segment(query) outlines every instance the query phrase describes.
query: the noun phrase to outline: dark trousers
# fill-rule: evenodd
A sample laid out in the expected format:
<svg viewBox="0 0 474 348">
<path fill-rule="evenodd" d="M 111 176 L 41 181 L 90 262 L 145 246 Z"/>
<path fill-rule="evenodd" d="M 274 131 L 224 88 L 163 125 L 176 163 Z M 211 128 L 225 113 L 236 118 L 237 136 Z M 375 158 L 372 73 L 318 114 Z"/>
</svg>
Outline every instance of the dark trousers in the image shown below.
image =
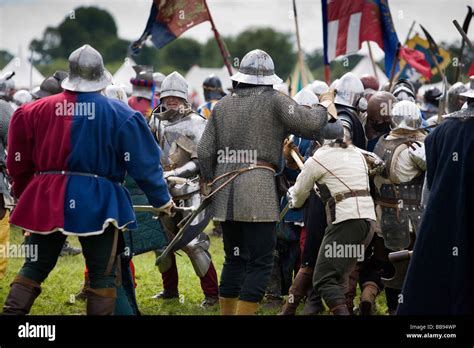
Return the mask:
<svg viewBox="0 0 474 348">
<path fill-rule="evenodd" d="M 200 282 L 202 290 L 205 296 L 210 297 L 218 297 L 218 287 L 217 274 L 213 262 L 211 261 L 209 268 L 207 272 L 204 277 L 200 277 Z M 178 285 L 179 279 L 178 272 L 175 255 L 176 254 L 172 253 L 170 255 L 172 262 L 170 269 L 162 273 L 163 286 L 166 291 L 171 293 L 178 292 Z"/>
<path fill-rule="evenodd" d="M 370 230 L 370 224 L 364 219 L 351 219 L 327 227 L 317 259 L 315 271 L 313 278 L 313 285 L 319 294 L 330 308 L 334 307 L 339 304 L 347 302 L 345 294 L 347 292 L 349 283 L 349 275 L 357 264 L 357 256 L 350 253 L 335 254 L 334 246 L 341 247 L 346 246 L 364 246 Z"/>
<path fill-rule="evenodd" d="M 116 263 L 114 263 L 110 271 L 106 275 L 107 266 L 109 262 L 112 250 L 115 228 L 110 225 L 102 234 L 84 237 L 79 237 L 89 274 L 90 283 L 90 287 L 94 289 L 105 288 L 115 288 Z M 58 231 L 47 235 L 34 233 L 25 239 L 25 244 L 29 245 L 33 248 L 37 244 L 37 257 L 30 258 L 26 258 L 25 262 L 19 273 L 21 275 L 38 283 L 42 283 L 46 279 L 57 263 L 58 258 L 67 236 Z"/>
<path fill-rule="evenodd" d="M 260 302 L 263 298 L 273 266 L 273 254 L 276 244 L 276 240 L 275 223 L 267 222 L 257 222 L 253 223 L 249 222 L 228 221 L 222 223 L 223 237 L 225 257 L 221 278 L 219 290 L 220 296 L 226 298 L 238 298 L 241 300 L 251 302 Z"/>
</svg>

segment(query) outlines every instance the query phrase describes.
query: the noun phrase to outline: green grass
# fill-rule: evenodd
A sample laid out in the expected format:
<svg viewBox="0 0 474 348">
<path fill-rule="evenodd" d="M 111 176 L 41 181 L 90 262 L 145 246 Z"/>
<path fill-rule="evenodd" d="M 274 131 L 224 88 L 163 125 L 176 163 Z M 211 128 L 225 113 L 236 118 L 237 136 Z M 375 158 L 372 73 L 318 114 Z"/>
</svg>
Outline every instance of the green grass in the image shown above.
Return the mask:
<svg viewBox="0 0 474 348">
<path fill-rule="evenodd" d="M 161 276 L 155 264 L 155 254 L 151 252 L 134 257 L 133 261 L 135 265 L 137 286 L 136 290 L 138 303 L 141 313 L 147 315 L 218 315 L 218 305 L 211 309 L 203 309 L 199 306 L 203 298 L 203 294 L 200 285 L 199 279 L 195 274 L 188 257 L 183 253 L 177 256 L 178 271 L 180 276 L 179 283 L 180 299 L 172 300 L 157 300 L 150 298 L 156 293 L 162 290 L 162 283 Z M 30 314 L 37 315 L 85 315 L 85 303 L 80 301 L 71 304 L 71 299 L 82 286 L 85 263 L 82 254 L 75 256 L 60 257 L 56 266 L 42 286 L 43 290 L 32 309 Z M 5 278 L 0 281 L 0 304 L 3 304 L 9 289 L 9 285 L 23 264 L 23 258 L 11 258 L 9 262 Z M 216 237 L 211 237 L 211 246 L 210 250 L 219 278 L 224 258 L 222 240 Z M 20 244 L 24 238 L 18 229 L 12 228 L 10 234 L 10 243 Z M 386 310 L 384 294 L 377 298 L 377 314 L 385 314 Z M 257 314 L 268 315 L 276 315 L 281 308 L 267 308 L 261 307 Z M 73 246 L 80 246 L 79 240 L 75 237 L 67 238 Z M 303 306 L 301 304 L 298 311 L 301 311 Z"/>
</svg>

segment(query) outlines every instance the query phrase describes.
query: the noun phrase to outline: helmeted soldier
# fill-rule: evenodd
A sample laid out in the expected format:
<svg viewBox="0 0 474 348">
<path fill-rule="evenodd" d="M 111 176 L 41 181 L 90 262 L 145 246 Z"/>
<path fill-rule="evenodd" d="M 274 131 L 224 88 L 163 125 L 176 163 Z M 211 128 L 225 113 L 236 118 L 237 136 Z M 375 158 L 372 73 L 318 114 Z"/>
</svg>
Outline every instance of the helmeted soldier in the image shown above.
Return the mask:
<svg viewBox="0 0 474 348">
<path fill-rule="evenodd" d="M 433 116 L 437 115 L 439 107 L 440 100 L 444 94 L 436 87 L 432 87 L 427 89 L 424 93 L 423 98 L 423 102 L 420 108 L 422 113 L 423 118 L 426 120 Z"/>
<path fill-rule="evenodd" d="M 132 85 L 132 96 L 129 98 L 128 103 L 131 108 L 140 112 L 148 121 L 152 112 L 152 110 L 160 103 L 155 94 L 157 89 L 153 74 L 153 69 L 149 66 L 137 65 L 133 67 L 136 72 L 136 77 L 129 80 Z"/>
<path fill-rule="evenodd" d="M 295 276 L 290 288 L 282 289 L 282 295 L 288 294 L 288 298 L 282 309 L 281 315 L 295 315 L 300 302 L 306 297 L 305 304 L 303 311 L 303 315 L 313 315 L 322 312 L 324 308 L 320 297 L 316 294 L 312 285 L 312 276 L 316 260 L 317 250 L 319 247 L 317 240 L 313 235 L 321 231 L 308 230 L 309 225 L 311 229 L 311 224 L 305 224 L 308 218 L 305 214 L 308 208 L 311 212 L 311 217 L 318 217 L 316 209 L 310 200 L 305 206 L 305 209 L 290 209 L 283 219 L 278 225 L 279 230 L 283 230 L 286 233 L 279 233 L 289 242 L 283 243 L 277 240 L 277 246 L 278 258 L 280 259 L 291 250 L 291 238 L 297 242 L 296 245 L 299 248 L 298 242 L 303 245 L 301 255 L 301 265 Z M 313 146 L 313 142 L 323 143 L 324 139 L 320 139 L 312 141 L 298 137 L 291 136 L 285 143 L 283 152 L 286 164 L 286 167 L 283 173 L 289 186 L 294 185 L 297 177 L 301 170 L 296 164 L 290 150 L 292 150 L 301 157 L 302 161 L 313 154 L 311 152 Z M 319 103 L 319 99 L 311 89 L 305 88 L 296 94 L 293 99 L 300 105 L 310 108 L 316 107 Z M 281 207 L 285 206 L 287 202 L 286 195 L 281 198 Z M 291 276 L 295 265 L 291 265 Z M 285 282 L 281 282 L 281 284 L 289 283 L 287 279 Z M 279 248 L 279 244 L 283 244 L 284 247 Z M 275 274 L 275 266 L 272 275 Z M 285 269 L 282 266 L 277 269 Z M 327 91 L 327 86 L 323 93 Z M 316 239 L 316 243 L 312 242 Z"/>
<path fill-rule="evenodd" d="M 153 113 L 150 126 L 163 150 L 162 163 L 165 169 L 164 177 L 168 179 L 171 194 L 179 206 L 197 208 L 201 202 L 199 179 L 199 170 L 197 158 L 197 146 L 206 125 L 206 120 L 191 109 L 188 99 L 188 85 L 185 79 L 177 72 L 173 72 L 164 79 L 161 90 L 161 99 L 162 103 Z M 198 236 L 182 249 L 189 257 L 196 273 L 200 277 L 201 287 L 205 296 L 202 306 L 210 306 L 217 303 L 218 290 L 217 275 L 208 250 L 210 243 L 209 237 L 202 231 Z M 160 263 L 159 269 L 162 274 L 164 290 L 153 297 L 159 299 L 165 299 L 178 297 L 178 272 L 175 257 L 172 252 L 167 260 Z M 183 218 L 178 213 L 175 217 L 161 219 L 163 226 L 167 233 L 174 235 L 178 232 L 177 223 Z M 203 211 L 198 217 L 196 223 L 205 219 L 206 215 Z M 186 179 L 184 183 L 176 179 Z"/>
<path fill-rule="evenodd" d="M 60 93 L 64 90 L 61 86 L 62 81 L 67 77 L 68 73 L 64 71 L 58 70 L 53 75 L 46 78 L 41 84 L 38 89 L 34 90 L 32 93 L 33 98 L 40 99 L 52 95 Z"/>
<path fill-rule="evenodd" d="M 405 280 L 402 292 L 403 300 L 399 305 L 397 314 L 406 315 L 472 315 L 474 311 L 474 283 L 473 270 L 474 260 L 472 250 L 474 248 L 472 235 L 474 203 L 473 198 L 474 187 L 473 182 L 474 164 L 472 150 L 474 146 L 474 76 L 470 76 L 470 89 L 460 95 L 467 98 L 467 107 L 446 116 L 443 121 L 425 140 L 426 161 L 427 165 L 426 179 L 429 196 Z"/>
<path fill-rule="evenodd" d="M 205 101 L 203 104 L 198 107 L 197 112 L 201 115 L 207 119 L 209 118 L 215 105 L 225 94 L 223 89 L 221 80 L 216 75 L 212 74 L 204 80 L 203 85 L 203 89 Z"/>
<path fill-rule="evenodd" d="M 358 260 L 363 257 L 365 248 L 372 239 L 371 222 L 375 221 L 375 212 L 369 186 L 369 169 L 366 159 L 361 150 L 354 146 L 346 136 L 341 136 L 319 148 L 305 163 L 303 169 L 298 177 L 294 186 L 289 189 L 288 196 L 292 206 L 297 208 L 302 206 L 317 182 L 325 206 L 327 222 L 327 227 L 318 253 L 313 280 L 313 286 L 334 315 L 350 315 L 347 298 L 349 275 L 354 269 Z M 349 246 L 359 253 L 349 253 L 345 252 L 336 254 L 336 250 L 346 250 Z"/>
<path fill-rule="evenodd" d="M 416 93 L 415 88 L 411 81 L 410 81 L 406 79 L 399 79 L 392 87 L 391 92 L 398 101 L 406 100 L 414 102 L 416 101 Z"/>
<path fill-rule="evenodd" d="M 365 121 L 362 114 L 367 110 L 367 100 L 363 97 L 364 89 L 363 85 L 359 78 L 352 73 L 347 73 L 338 80 L 336 88 L 336 95 L 334 101 L 337 108 L 338 117 L 343 124 L 346 140 L 351 140 L 352 144 L 362 149 L 366 149 L 366 139 L 364 131 L 363 124 Z"/>
<path fill-rule="evenodd" d="M 367 113 L 367 121 L 365 125 L 365 133 L 368 141 L 367 146 L 367 151 L 373 151 L 374 148 L 380 136 L 387 134 L 390 130 L 391 122 L 390 111 L 397 100 L 391 93 L 384 91 L 378 91 L 373 94 L 368 102 Z"/>
<path fill-rule="evenodd" d="M 258 49 L 249 52 L 242 59 L 238 72 L 231 77 L 233 81 L 233 92 L 217 102 L 198 147 L 198 156 L 202 174 L 207 181 L 212 181 L 212 186 L 216 190 L 212 197 L 212 212 L 215 220 L 220 221 L 222 225 L 225 259 L 219 291 L 220 296 L 221 314 L 254 314 L 263 296 L 272 269 L 276 238 L 275 233 L 275 224 L 279 219 L 279 203 L 274 174 L 281 158 L 283 141 L 290 133 L 310 139 L 318 138 L 323 133 L 333 131 L 340 134 L 342 130 L 339 123 L 329 122 L 327 107 L 336 118 L 330 94 L 323 96 L 319 105 L 312 110 L 299 105 L 287 96 L 273 89 L 272 86 L 282 81 L 275 73 L 272 58 L 264 51 Z"/>
<path fill-rule="evenodd" d="M 460 110 L 467 99 L 464 95 L 460 95 L 468 91 L 468 88 L 461 82 L 457 82 L 451 86 L 448 91 L 447 98 L 447 109 L 448 113 L 452 113 Z"/>
<path fill-rule="evenodd" d="M 324 81 L 318 80 L 316 80 L 314 81 L 306 87 L 306 88 L 310 89 L 319 99 L 320 96 L 328 91 L 329 87 Z"/>
<path fill-rule="evenodd" d="M 15 112 L 10 123 L 8 145 L 7 167 L 12 179 L 12 190 L 19 200 L 9 222 L 31 233 L 25 244 L 37 247 L 37 255 L 27 257 L 23 266 L 12 284 L 3 308 L 4 314 L 27 314 L 41 291 L 41 285 L 55 265 L 67 235 L 77 235 L 81 243 L 89 273 L 90 285 L 87 289 L 87 314 L 98 315 L 114 314 L 117 293 L 116 276 L 116 256 L 122 251 L 123 237 L 120 230 L 137 228 L 129 193 L 121 184 L 127 171 L 133 177 L 147 196 L 156 213 L 171 213 L 173 204 L 163 177 L 163 171 L 159 163 L 161 152 L 141 115 L 120 101 L 107 98 L 100 93 L 111 81 L 111 75 L 105 70 L 101 54 L 87 44 L 71 53 L 69 60 L 69 76 L 62 82 L 63 92 L 20 107 Z"/>
<path fill-rule="evenodd" d="M 420 109 L 415 103 L 408 101 L 399 101 L 391 111 L 391 116 L 393 127 L 389 134 L 380 138 L 373 151 L 385 162 L 385 170 L 374 178 L 374 182 L 376 190 L 375 201 L 379 227 L 379 235 L 384 241 L 386 255 L 392 251 L 399 251 L 408 247 L 412 239 L 409 233 L 416 233 L 419 229 L 422 214 L 421 197 L 426 166 L 424 147 L 424 140 L 427 133 L 421 130 L 422 122 L 422 117 Z M 360 305 L 366 307 L 364 311 L 370 312 L 373 308 L 375 297 L 383 287 L 380 279 L 373 279 L 361 285 L 365 304 Z M 399 290 L 386 288 L 387 305 L 390 315 L 395 312 L 398 301 Z M 385 275 L 389 278 L 395 273 L 393 267 L 387 261 L 384 266 Z M 367 296 L 363 291 L 371 293 Z"/>
</svg>

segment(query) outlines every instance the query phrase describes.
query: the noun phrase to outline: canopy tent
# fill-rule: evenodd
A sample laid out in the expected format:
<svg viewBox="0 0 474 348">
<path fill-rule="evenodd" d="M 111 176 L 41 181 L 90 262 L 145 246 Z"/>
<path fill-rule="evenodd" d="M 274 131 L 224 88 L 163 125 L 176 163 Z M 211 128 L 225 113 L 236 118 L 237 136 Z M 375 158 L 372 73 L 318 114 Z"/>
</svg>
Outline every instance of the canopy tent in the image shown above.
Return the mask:
<svg viewBox="0 0 474 348">
<path fill-rule="evenodd" d="M 371 60 L 369 56 L 363 56 L 362 58 L 357 65 L 353 68 L 352 73 L 358 77 L 361 77 L 366 74 L 374 76 L 374 71 L 373 66 Z M 378 80 L 380 85 L 382 85 L 388 81 L 387 77 L 381 68 L 380 68 L 376 63 L 375 68 L 377 75 Z"/>
<path fill-rule="evenodd" d="M 203 68 L 195 65 L 186 73 L 185 78 L 189 85 L 188 93 L 198 105 L 204 102 L 204 97 L 202 85 L 205 79 L 212 74 L 215 74 L 221 81 L 225 92 L 232 87 L 232 82 L 226 67 L 224 66 L 221 68 Z"/>
<path fill-rule="evenodd" d="M 40 85 L 44 79 L 44 76 L 30 63 L 28 59 L 23 58 L 23 54 L 19 54 L 10 61 L 1 71 L 0 75 L 14 70 L 15 74 L 13 78 L 12 78 L 15 84 L 15 89 L 27 89 L 29 90 L 35 87 Z"/>
<path fill-rule="evenodd" d="M 135 78 L 136 74 L 135 70 L 132 68 L 136 64 L 133 59 L 126 57 L 124 62 L 115 73 L 113 76 L 113 80 L 114 84 L 118 85 L 124 88 L 127 94 L 130 95 L 132 91 L 132 84 L 130 83 L 130 79 Z"/>
</svg>

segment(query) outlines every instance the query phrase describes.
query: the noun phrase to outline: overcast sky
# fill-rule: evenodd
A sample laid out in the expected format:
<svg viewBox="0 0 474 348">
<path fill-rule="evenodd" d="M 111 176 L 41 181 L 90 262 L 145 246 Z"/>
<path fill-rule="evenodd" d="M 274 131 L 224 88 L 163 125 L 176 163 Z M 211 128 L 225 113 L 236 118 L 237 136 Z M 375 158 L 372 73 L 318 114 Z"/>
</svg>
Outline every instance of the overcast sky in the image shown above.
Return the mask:
<svg viewBox="0 0 474 348">
<path fill-rule="evenodd" d="M 106 9 L 114 16 L 120 37 L 129 40 L 136 40 L 143 31 L 149 12 L 152 0 L 0 0 L 0 49 L 5 49 L 16 55 L 20 47 L 25 53 L 31 40 L 40 37 L 47 26 L 56 26 L 75 8 L 81 6 L 96 6 Z M 217 28 L 222 35 L 234 35 L 250 27 L 270 26 L 279 31 L 294 32 L 294 22 L 290 15 L 292 8 L 292 0 L 207 0 L 209 7 Z M 466 5 L 474 6 L 474 0 L 389 0 L 392 16 L 400 41 L 404 41 L 411 24 L 414 20 L 424 25 L 436 41 L 460 41 L 460 37 L 452 23 L 452 19 L 457 19 L 462 25 L 466 12 Z M 322 33 L 321 0 L 297 0 L 298 17 L 301 34 L 302 47 L 307 53 L 322 46 Z M 183 35 L 203 42 L 213 35 L 208 21 L 189 30 Z M 474 37 L 473 28 L 468 36 Z M 376 54 L 379 58 L 381 53 L 376 50 Z"/>
</svg>

